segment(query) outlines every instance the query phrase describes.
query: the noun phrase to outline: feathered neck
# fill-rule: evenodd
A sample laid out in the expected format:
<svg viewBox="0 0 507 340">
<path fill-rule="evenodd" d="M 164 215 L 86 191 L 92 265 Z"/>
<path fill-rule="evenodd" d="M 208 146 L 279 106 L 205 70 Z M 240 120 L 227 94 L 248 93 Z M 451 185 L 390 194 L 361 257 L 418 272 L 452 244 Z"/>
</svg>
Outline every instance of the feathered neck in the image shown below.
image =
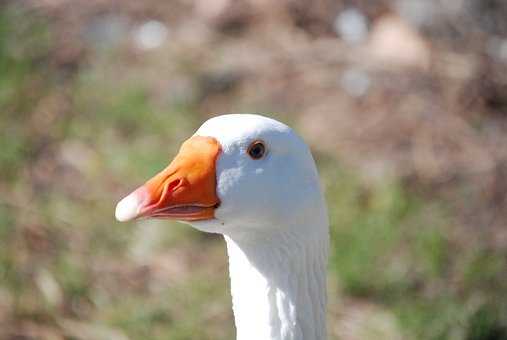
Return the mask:
<svg viewBox="0 0 507 340">
<path fill-rule="evenodd" d="M 322 222 L 322 226 L 304 226 L 288 229 L 284 232 L 258 234 L 254 236 L 234 235 L 225 236 L 228 252 L 234 315 L 237 332 L 237 340 L 298 340 L 309 339 L 320 340 L 326 338 L 326 272 L 329 240 L 327 224 Z"/>
</svg>

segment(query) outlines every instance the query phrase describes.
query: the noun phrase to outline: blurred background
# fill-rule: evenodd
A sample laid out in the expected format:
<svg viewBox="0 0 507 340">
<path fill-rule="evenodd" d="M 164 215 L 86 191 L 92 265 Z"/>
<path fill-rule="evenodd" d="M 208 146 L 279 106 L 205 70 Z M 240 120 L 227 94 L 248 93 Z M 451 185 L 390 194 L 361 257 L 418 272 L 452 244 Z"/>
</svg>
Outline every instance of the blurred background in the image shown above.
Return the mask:
<svg viewBox="0 0 507 340">
<path fill-rule="evenodd" d="M 340 1 L 268 0 L 143 0 L 5 0 L 0 3 L 0 339 L 234 339 L 225 246 L 221 237 L 200 233 L 184 225 L 160 220 L 118 224 L 112 215 L 117 201 L 167 164 L 181 143 L 208 117 L 227 112 L 262 112 L 290 124 L 310 143 L 319 166 L 331 214 L 332 251 L 329 269 L 329 339 L 507 339 L 507 2 L 503 0 L 346 0 Z"/>
</svg>

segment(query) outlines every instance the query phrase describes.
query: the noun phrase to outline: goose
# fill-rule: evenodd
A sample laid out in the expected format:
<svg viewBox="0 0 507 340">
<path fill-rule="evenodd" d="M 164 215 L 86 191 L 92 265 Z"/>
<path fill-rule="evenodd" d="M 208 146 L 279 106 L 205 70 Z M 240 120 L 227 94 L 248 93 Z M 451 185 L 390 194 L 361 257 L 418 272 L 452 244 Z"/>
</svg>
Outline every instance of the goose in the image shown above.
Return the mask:
<svg viewBox="0 0 507 340">
<path fill-rule="evenodd" d="M 201 231 L 222 234 L 225 239 L 229 261 L 232 302 L 237 340 L 320 340 L 326 338 L 326 270 L 328 258 L 329 230 L 328 214 L 315 163 L 308 146 L 290 127 L 276 120 L 257 114 L 227 114 L 210 118 L 182 145 L 177 155 L 167 167 L 119 202 L 116 207 L 115 216 L 118 221 L 127 221 L 140 218 L 166 218 L 184 222 Z"/>
</svg>

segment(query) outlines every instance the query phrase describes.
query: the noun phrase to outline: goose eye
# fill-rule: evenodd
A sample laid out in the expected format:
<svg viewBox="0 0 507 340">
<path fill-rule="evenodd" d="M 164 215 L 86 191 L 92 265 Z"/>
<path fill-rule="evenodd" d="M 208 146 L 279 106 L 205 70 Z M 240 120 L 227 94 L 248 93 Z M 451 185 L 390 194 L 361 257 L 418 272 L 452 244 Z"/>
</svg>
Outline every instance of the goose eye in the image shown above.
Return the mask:
<svg viewBox="0 0 507 340">
<path fill-rule="evenodd" d="M 261 141 L 254 141 L 249 147 L 247 151 L 250 157 L 255 160 L 261 159 L 264 155 L 266 150 L 266 148 L 263 142 Z"/>
</svg>

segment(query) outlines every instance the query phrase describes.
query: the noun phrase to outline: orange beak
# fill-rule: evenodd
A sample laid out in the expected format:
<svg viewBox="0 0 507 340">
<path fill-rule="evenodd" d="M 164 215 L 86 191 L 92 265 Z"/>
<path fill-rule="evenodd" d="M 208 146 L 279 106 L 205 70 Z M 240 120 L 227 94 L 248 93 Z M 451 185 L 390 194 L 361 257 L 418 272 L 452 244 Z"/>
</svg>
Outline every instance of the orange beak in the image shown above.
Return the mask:
<svg viewBox="0 0 507 340">
<path fill-rule="evenodd" d="M 221 150 L 219 142 L 211 137 L 194 136 L 183 143 L 177 155 L 169 166 L 119 202 L 115 214 L 118 221 L 126 221 L 142 217 L 167 218 L 185 221 L 205 220 L 214 218 L 214 211 L 220 202 L 216 194 L 216 160 Z"/>
</svg>

